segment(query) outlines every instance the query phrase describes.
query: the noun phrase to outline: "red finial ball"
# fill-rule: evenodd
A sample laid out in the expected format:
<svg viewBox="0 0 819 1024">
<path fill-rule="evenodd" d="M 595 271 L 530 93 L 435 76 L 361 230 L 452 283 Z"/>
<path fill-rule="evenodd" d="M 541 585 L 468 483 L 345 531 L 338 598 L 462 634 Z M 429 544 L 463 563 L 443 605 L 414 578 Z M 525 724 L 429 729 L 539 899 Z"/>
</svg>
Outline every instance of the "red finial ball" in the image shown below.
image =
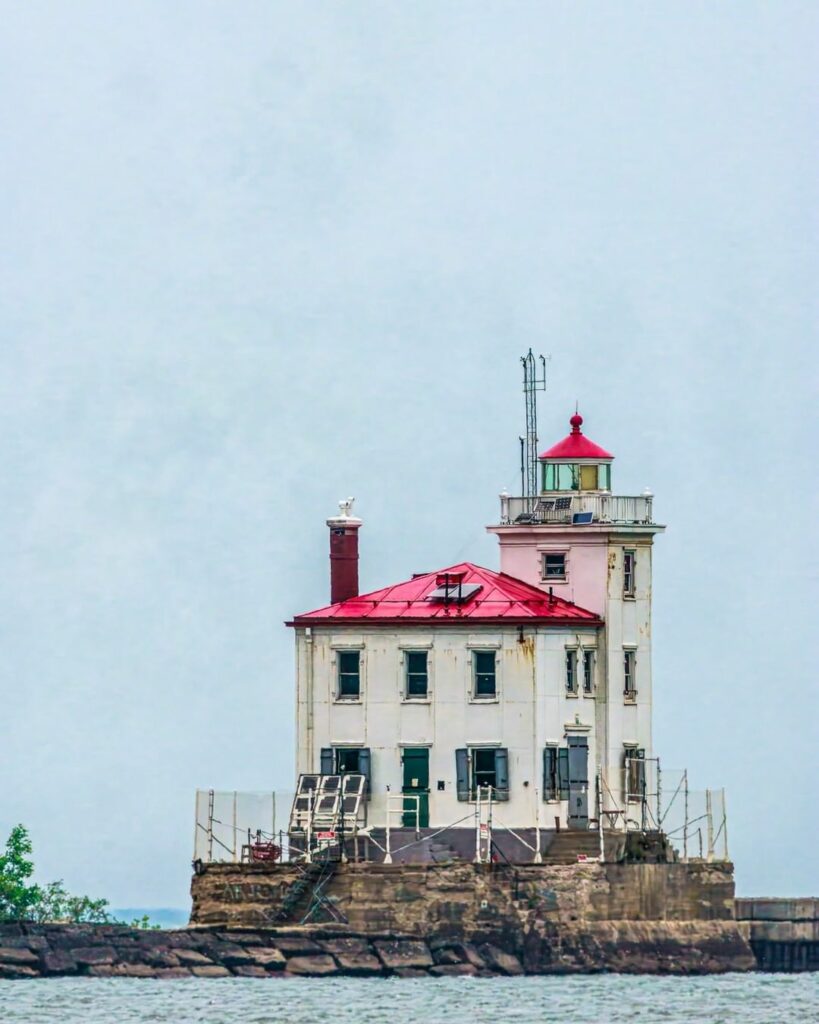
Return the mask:
<svg viewBox="0 0 819 1024">
<path fill-rule="evenodd" d="M 570 419 L 570 424 L 572 428 L 572 433 L 580 433 L 580 428 L 583 422 L 583 417 L 576 412 Z"/>
</svg>

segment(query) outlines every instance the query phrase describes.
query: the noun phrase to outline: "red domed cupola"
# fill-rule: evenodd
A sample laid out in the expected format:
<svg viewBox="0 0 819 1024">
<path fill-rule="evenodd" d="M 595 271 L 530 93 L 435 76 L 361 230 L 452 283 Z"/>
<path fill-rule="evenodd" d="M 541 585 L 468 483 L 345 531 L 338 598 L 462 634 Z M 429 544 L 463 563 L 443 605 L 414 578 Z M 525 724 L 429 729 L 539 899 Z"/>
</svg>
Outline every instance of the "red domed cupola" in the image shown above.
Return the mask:
<svg viewBox="0 0 819 1024">
<path fill-rule="evenodd" d="M 538 456 L 542 466 L 542 491 L 607 491 L 611 489 L 611 463 L 614 456 L 585 436 L 582 431 L 583 418 L 577 412 L 570 418 L 571 432 L 565 438 Z"/>
</svg>

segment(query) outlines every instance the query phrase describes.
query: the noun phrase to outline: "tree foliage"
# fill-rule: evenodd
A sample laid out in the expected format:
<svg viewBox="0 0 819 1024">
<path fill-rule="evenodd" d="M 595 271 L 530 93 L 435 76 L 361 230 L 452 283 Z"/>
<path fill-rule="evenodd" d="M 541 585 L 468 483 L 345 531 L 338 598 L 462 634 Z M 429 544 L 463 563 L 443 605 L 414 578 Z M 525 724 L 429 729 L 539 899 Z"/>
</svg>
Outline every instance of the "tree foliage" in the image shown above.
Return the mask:
<svg viewBox="0 0 819 1024">
<path fill-rule="evenodd" d="M 33 873 L 34 867 L 31 857 L 32 845 L 28 832 L 21 823 L 13 828 L 6 843 L 5 851 L 0 857 L 0 921 L 13 921 L 32 917 L 32 909 L 40 903 L 43 893 L 40 887 L 35 884 L 30 885 L 26 883 Z"/>
<path fill-rule="evenodd" d="M 74 923 L 112 923 L 113 919 L 108 910 L 108 901 L 104 899 L 93 899 L 87 896 L 72 896 L 66 891 L 63 882 L 59 880 L 48 884 L 42 888 L 42 898 L 34 905 L 32 919 L 40 923 L 62 921 Z"/>
<path fill-rule="evenodd" d="M 32 842 L 25 827 L 21 824 L 14 827 L 6 843 L 5 852 L 0 858 L 0 921 L 30 920 L 39 923 L 61 922 L 76 923 L 111 923 L 124 924 L 110 914 L 108 900 L 69 895 L 61 879 L 42 886 L 26 883 L 34 871 Z M 131 926 L 145 929 L 152 928 L 148 915 L 132 920 Z"/>
</svg>

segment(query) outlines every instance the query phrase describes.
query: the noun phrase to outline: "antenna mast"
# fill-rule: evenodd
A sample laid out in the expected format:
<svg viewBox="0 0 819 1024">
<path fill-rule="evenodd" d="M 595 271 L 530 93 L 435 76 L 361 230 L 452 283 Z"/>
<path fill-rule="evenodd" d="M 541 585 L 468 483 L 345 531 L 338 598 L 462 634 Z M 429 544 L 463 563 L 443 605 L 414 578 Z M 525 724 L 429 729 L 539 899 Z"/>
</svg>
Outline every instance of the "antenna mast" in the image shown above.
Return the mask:
<svg viewBox="0 0 819 1024">
<path fill-rule="evenodd" d="M 536 391 L 546 391 L 546 359 L 542 354 L 535 358 L 530 347 L 528 354 L 521 358 L 523 369 L 523 389 L 525 397 L 526 419 L 524 497 L 533 497 L 539 492 L 538 481 L 538 467 L 537 408 Z"/>
</svg>

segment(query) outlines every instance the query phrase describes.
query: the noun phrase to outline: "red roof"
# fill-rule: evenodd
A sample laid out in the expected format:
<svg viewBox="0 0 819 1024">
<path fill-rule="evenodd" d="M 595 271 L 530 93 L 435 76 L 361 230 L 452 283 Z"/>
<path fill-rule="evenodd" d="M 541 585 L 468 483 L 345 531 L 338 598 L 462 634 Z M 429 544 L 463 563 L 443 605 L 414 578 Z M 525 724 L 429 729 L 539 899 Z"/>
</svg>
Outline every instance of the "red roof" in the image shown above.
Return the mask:
<svg viewBox="0 0 819 1024">
<path fill-rule="evenodd" d="M 540 459 L 558 459 L 570 461 L 580 459 L 589 459 L 612 460 L 614 456 L 587 438 L 581 431 L 583 420 L 579 414 L 575 413 L 570 420 L 572 431 L 564 439 L 553 446 L 539 456 Z"/>
<path fill-rule="evenodd" d="M 510 576 L 464 562 L 436 572 L 419 575 L 407 581 L 296 616 L 288 625 L 307 626 L 319 623 L 362 623 L 403 624 L 421 621 L 445 623 L 460 619 L 486 623 L 537 622 L 601 625 L 601 620 L 595 614 L 558 597 L 553 597 L 533 586 Z M 478 590 L 461 602 L 429 599 L 430 593 L 440 589 L 444 574 L 461 574 L 464 593 L 476 586 Z"/>
</svg>

